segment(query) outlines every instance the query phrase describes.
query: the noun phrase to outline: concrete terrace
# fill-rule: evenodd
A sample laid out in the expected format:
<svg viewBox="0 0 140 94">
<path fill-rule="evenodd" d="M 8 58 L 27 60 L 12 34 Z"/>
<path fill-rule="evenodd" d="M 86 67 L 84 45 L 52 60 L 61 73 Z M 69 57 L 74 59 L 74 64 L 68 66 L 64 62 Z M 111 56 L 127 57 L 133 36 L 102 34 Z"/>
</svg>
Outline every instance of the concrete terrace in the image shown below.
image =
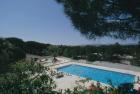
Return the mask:
<svg viewBox="0 0 140 94">
<path fill-rule="evenodd" d="M 139 70 L 140 68 L 135 66 L 120 64 L 116 63 L 104 62 L 102 61 L 101 63 L 100 61 L 92 62 L 92 64 L 88 62 L 83 62 L 85 63 L 77 61 L 73 60 L 75 61 L 69 59 L 66 63 L 62 63 L 62 62 L 59 64 L 52 66 L 52 68 L 56 70 L 57 68 L 65 66 L 72 64 L 75 64 L 83 66 L 91 67 L 101 69 L 112 71 L 124 73 L 129 74 L 135 75 L 136 77 L 136 81 L 137 79 L 138 75 L 140 78 L 140 70 Z M 70 76 L 67 75 L 65 76 L 64 77 L 59 79 L 55 79 L 56 82 L 58 86 L 57 89 L 63 89 L 63 90 L 68 88 L 72 89 L 76 86 L 75 82 L 81 79 L 84 79 L 81 77 L 79 77 L 75 75 L 72 75 Z M 140 84 L 135 84 L 134 87 L 136 89 L 140 88 Z M 102 83 L 100 84 L 103 86 L 109 86 L 109 85 Z M 91 80 L 95 83 L 97 83 L 97 81 Z M 59 60 L 59 57 L 58 58 Z"/>
</svg>

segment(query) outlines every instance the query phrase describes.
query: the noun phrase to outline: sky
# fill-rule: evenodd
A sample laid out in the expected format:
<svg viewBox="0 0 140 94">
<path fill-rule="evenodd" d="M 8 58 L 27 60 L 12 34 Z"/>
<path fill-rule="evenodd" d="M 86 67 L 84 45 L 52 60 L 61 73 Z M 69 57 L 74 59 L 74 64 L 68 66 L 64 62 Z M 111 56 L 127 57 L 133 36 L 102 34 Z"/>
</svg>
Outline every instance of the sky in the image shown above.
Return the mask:
<svg viewBox="0 0 140 94">
<path fill-rule="evenodd" d="M 63 7 L 63 6 L 59 4 L 54 0 L 0 0 L 0 37 L 15 37 L 23 39 L 25 41 L 37 41 L 37 42 L 53 44 L 58 45 L 84 45 L 107 44 L 113 44 L 117 42 L 121 43 L 122 44 L 137 43 L 137 40 L 132 40 L 130 39 L 126 40 L 112 39 L 107 37 L 101 38 L 99 38 L 95 40 L 91 40 L 85 39 L 87 38 L 82 35 L 81 35 L 79 31 L 78 31 L 73 27 L 71 22 L 68 17 L 64 14 Z"/>
</svg>

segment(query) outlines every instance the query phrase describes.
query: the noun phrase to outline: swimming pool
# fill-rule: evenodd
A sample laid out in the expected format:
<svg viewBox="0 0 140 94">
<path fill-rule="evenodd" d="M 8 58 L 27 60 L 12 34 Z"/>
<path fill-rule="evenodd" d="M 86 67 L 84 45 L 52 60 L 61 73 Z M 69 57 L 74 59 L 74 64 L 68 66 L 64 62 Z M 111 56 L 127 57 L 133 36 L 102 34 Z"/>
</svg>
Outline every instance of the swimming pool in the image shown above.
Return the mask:
<svg viewBox="0 0 140 94">
<path fill-rule="evenodd" d="M 58 71 L 73 74 L 71 75 L 76 75 L 82 77 L 89 78 L 93 80 L 99 81 L 106 84 L 112 83 L 112 85 L 117 86 L 124 83 L 133 83 L 135 79 L 135 76 L 134 75 L 126 74 L 118 72 L 111 71 L 100 69 L 89 67 L 79 65 L 73 64 L 71 64 L 69 65 L 57 68 Z"/>
</svg>

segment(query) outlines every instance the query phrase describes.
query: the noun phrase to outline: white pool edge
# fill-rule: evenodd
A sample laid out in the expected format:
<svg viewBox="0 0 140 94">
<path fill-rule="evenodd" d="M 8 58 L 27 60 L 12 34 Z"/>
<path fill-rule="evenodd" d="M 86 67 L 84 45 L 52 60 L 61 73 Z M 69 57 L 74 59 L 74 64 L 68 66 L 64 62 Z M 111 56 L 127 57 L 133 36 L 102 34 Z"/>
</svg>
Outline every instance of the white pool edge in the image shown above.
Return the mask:
<svg viewBox="0 0 140 94">
<path fill-rule="evenodd" d="M 135 80 L 136 82 L 138 75 L 140 78 L 140 72 L 133 71 L 129 70 L 120 69 L 116 68 L 112 68 L 108 67 L 100 66 L 90 64 L 80 63 L 72 62 L 68 62 L 70 63 L 66 63 L 55 66 L 55 69 L 66 66 L 73 64 L 79 65 L 87 67 L 96 68 L 109 71 L 117 72 L 127 74 L 134 75 L 135 76 Z"/>
</svg>

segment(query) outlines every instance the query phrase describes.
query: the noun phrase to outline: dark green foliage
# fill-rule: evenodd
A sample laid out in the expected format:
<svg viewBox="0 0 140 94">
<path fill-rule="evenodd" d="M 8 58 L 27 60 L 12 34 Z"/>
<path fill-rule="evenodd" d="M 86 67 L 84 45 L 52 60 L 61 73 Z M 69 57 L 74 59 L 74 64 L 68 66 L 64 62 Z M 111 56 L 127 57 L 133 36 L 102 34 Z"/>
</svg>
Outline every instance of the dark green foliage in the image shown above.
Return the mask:
<svg viewBox="0 0 140 94">
<path fill-rule="evenodd" d="M 10 42 L 10 43 L 16 47 L 21 48 L 23 50 L 25 50 L 25 43 L 22 39 L 16 38 L 6 38 L 6 40 Z"/>
<path fill-rule="evenodd" d="M 92 90 L 84 89 L 85 88 L 82 89 L 81 87 L 80 91 L 78 88 L 75 88 L 72 90 L 69 89 L 65 90 L 64 94 L 105 94 L 102 89 L 96 87 Z"/>
<path fill-rule="evenodd" d="M 120 85 L 118 88 L 118 93 L 121 94 L 136 94 L 136 90 L 133 89 L 133 84 L 129 83 L 127 83 Z"/>
<path fill-rule="evenodd" d="M 140 58 L 139 60 L 140 56 L 138 57 L 135 57 L 135 58 L 131 60 L 131 64 L 136 66 L 140 66 Z"/>
<path fill-rule="evenodd" d="M 5 39 L 0 38 L 0 66 L 1 64 L 0 69 L 0 73 L 2 73 L 8 70 L 9 69 L 9 65 L 15 62 L 24 58 L 26 57 L 24 56 L 26 56 L 24 51 L 20 48 L 17 47 L 7 40 Z"/>
<path fill-rule="evenodd" d="M 24 62 L 19 62 L 12 66 L 12 69 L 10 73 L 7 73 L 0 76 L 0 94 L 58 94 L 57 92 L 53 90 L 56 87 L 53 80 L 47 75 L 45 71 L 45 67 L 42 66 L 36 63 Z"/>
<path fill-rule="evenodd" d="M 108 36 L 116 38 L 124 39 L 128 38 L 132 38 L 139 37 L 140 35 L 140 1 L 138 0 L 56 0 L 64 6 L 64 10 L 65 14 L 69 17 L 72 22 L 74 27 L 79 30 L 82 34 L 87 36 L 87 38 L 92 39 L 97 37 Z"/>
<path fill-rule="evenodd" d="M 118 88 L 110 87 L 103 88 L 97 87 L 96 86 L 90 90 L 83 88 L 77 89 L 79 88 L 75 88 L 72 90 L 69 89 L 65 90 L 64 94 L 139 94 L 139 89 L 138 91 L 134 89 L 132 84 L 128 83 L 127 83 L 120 85 Z"/>
<path fill-rule="evenodd" d="M 87 56 L 87 60 L 90 61 L 94 61 L 101 60 L 101 57 L 98 55 L 92 53 L 88 55 Z"/>
<path fill-rule="evenodd" d="M 48 48 L 47 47 L 47 45 L 45 44 L 32 41 L 29 41 L 25 43 L 26 48 L 25 52 L 26 50 L 26 54 L 27 53 L 38 55 L 45 55 L 44 49 Z"/>
</svg>

